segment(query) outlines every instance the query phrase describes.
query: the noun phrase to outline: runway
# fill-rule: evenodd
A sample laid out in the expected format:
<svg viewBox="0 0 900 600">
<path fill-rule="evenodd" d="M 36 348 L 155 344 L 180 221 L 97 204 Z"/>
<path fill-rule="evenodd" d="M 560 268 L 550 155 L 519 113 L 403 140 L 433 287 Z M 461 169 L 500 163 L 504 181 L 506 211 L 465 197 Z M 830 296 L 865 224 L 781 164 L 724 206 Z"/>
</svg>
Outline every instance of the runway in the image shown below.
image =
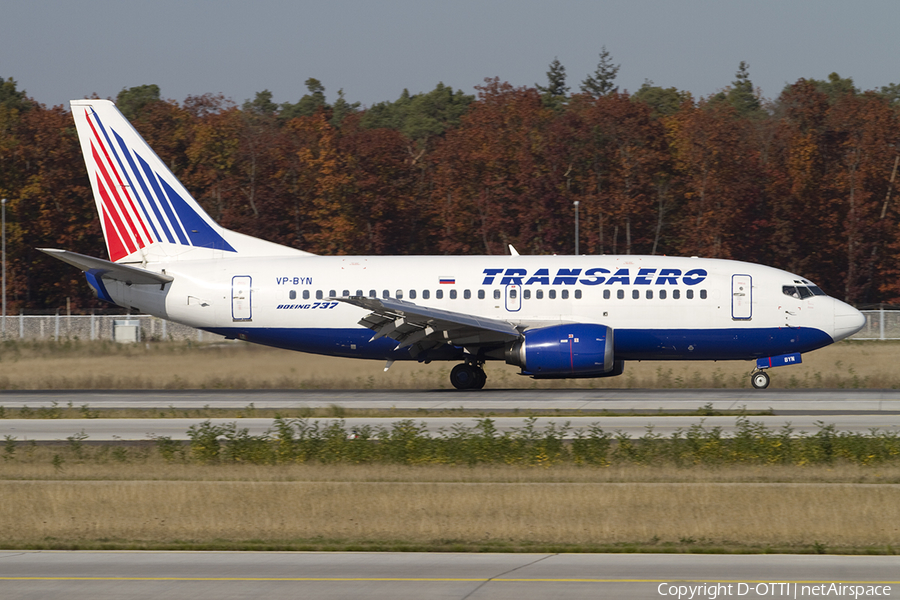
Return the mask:
<svg viewBox="0 0 900 600">
<path fill-rule="evenodd" d="M 734 597 L 748 598 L 777 597 L 801 598 L 827 595 L 821 592 L 833 584 L 861 586 L 861 597 L 900 598 L 900 556 L 881 556 L 624 554 L 467 554 L 445 553 L 118 552 L 4 552 L 0 552 L 0 596 L 7 598 L 64 598 L 68 600 L 134 597 L 190 597 L 194 599 L 332 597 L 336 598 L 409 599 L 433 598 L 534 600 L 549 598 L 626 598 L 689 597 L 693 585 L 695 598 Z M 848 597 L 846 592 L 830 596 Z"/>
<path fill-rule="evenodd" d="M 773 410 L 777 414 L 805 414 L 900 413 L 900 390 L 881 390 L 859 389 L 833 390 L 805 389 L 801 390 L 665 389 L 510 389 L 471 391 L 441 390 L 126 390 L 91 391 L 71 390 L 47 391 L 0 391 L 0 407 L 47 407 L 53 404 L 78 406 L 87 405 L 91 408 L 203 408 L 246 408 L 251 404 L 257 408 L 288 408 L 341 406 L 347 408 L 374 409 L 397 409 L 501 411 L 556 410 L 601 412 L 605 411 L 692 411 L 709 404 L 714 410 L 734 410 L 743 407 L 751 411 Z"/>
<path fill-rule="evenodd" d="M 370 390 L 230 391 L 118 391 L 2 392 L 0 406 L 13 407 L 87 406 L 94 410 L 114 408 L 146 408 L 165 412 L 206 408 L 319 408 L 338 407 L 359 409 L 445 411 L 462 410 L 489 413 L 500 433 L 523 427 L 529 410 L 559 411 L 560 415 L 536 417 L 535 426 L 540 430 L 550 425 L 567 426 L 566 438 L 597 425 L 608 432 L 620 432 L 633 438 L 643 436 L 651 426 L 654 433 L 667 437 L 701 423 L 707 429 L 718 427 L 728 436 L 736 429 L 736 416 L 670 416 L 659 412 L 692 412 L 705 405 L 714 410 L 774 411 L 774 415 L 756 415 L 748 418 L 775 431 L 789 425 L 795 435 L 816 433 L 823 424 L 833 424 L 838 432 L 867 433 L 873 429 L 900 433 L 900 390 L 773 390 L 769 391 L 715 390 L 511 390 L 464 393 L 445 391 L 377 391 Z M 201 417 L 153 419 L 0 419 L 0 435 L 10 435 L 19 440 L 53 441 L 84 433 L 90 441 L 145 440 L 158 435 L 186 441 L 188 428 L 208 419 Z M 435 436 L 458 423 L 471 427 L 479 421 L 476 417 L 433 416 L 423 412 L 421 416 L 405 414 L 392 418 L 350 417 L 344 419 L 347 431 L 366 426 L 390 428 L 397 421 L 413 418 Z M 233 422 L 257 436 L 271 428 L 274 420 L 266 418 L 210 419 L 215 425 Z M 618 411 L 648 413 L 637 416 L 607 416 Z M 591 412 L 595 416 L 572 416 L 578 412 Z"/>
</svg>

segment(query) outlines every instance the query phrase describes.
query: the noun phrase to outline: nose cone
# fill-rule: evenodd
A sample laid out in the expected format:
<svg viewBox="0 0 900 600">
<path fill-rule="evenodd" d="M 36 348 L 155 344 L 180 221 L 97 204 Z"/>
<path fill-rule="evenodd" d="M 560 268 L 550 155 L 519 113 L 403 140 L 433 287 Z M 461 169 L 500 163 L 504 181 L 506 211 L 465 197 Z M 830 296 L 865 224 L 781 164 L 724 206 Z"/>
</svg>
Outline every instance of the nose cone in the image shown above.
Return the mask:
<svg viewBox="0 0 900 600">
<path fill-rule="evenodd" d="M 835 299 L 834 302 L 834 329 L 833 338 L 835 342 L 846 338 L 861 330 L 866 325 L 866 317 L 860 312 L 853 307 L 845 303 Z"/>
</svg>

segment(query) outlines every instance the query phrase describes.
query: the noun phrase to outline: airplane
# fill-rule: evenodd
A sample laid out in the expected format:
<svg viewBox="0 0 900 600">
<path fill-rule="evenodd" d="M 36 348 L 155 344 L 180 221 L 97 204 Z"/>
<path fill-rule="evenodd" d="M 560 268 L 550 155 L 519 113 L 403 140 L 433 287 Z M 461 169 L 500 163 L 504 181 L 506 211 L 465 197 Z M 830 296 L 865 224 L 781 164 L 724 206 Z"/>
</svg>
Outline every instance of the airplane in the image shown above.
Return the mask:
<svg viewBox="0 0 900 600">
<path fill-rule="evenodd" d="M 612 377 L 623 373 L 625 362 L 649 360 L 756 360 L 750 376 L 752 388 L 769 386 L 768 368 L 802 363 L 801 355 L 848 337 L 865 326 L 865 317 L 853 307 L 829 296 L 806 278 L 772 267 L 723 259 L 630 255 L 522 256 L 511 245 L 509 256 L 320 256 L 225 229 L 214 222 L 109 99 L 71 100 L 71 106 L 110 260 L 57 249 L 41 250 L 82 270 L 100 300 L 239 340 L 308 353 L 386 361 L 385 371 L 396 360 L 457 361 L 450 374 L 451 385 L 460 390 L 484 388 L 486 361 L 504 361 L 520 368 L 522 375 L 540 379 Z"/>
</svg>

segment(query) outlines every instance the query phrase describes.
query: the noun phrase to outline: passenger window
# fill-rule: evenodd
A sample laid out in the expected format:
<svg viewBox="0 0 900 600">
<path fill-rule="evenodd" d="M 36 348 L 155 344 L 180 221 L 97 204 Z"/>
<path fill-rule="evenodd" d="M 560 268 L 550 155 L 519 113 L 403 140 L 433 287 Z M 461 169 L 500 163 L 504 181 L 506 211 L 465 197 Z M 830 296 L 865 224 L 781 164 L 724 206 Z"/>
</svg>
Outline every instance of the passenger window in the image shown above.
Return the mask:
<svg viewBox="0 0 900 600">
<path fill-rule="evenodd" d="M 568 299 L 569 297 L 569 291 L 565 289 L 561 291 L 561 298 L 564 299 Z"/>
<path fill-rule="evenodd" d="M 610 290 L 608 289 L 604 289 L 603 292 L 603 299 L 607 300 L 610 299 L 611 295 Z"/>
<path fill-rule="evenodd" d="M 574 295 L 575 299 L 581 299 L 582 297 L 582 290 L 578 289 L 580 290 L 575 290 Z"/>
<path fill-rule="evenodd" d="M 707 299 L 707 292 L 705 289 L 701 289 L 703 290 L 700 290 L 700 299 Z"/>
<path fill-rule="evenodd" d="M 543 290 L 539 290 L 536 290 L 536 299 L 543 299 Z"/>
<path fill-rule="evenodd" d="M 427 290 L 423 290 L 422 294 L 422 298 L 426 300 L 430 298 L 430 291 L 426 289 Z"/>
<path fill-rule="evenodd" d="M 342 296 L 345 297 L 349 297 L 350 295 L 350 294 L 349 290 L 343 290 Z"/>
<path fill-rule="evenodd" d="M 457 290 L 453 289 L 451 289 L 449 295 L 450 299 L 457 299 Z"/>
<path fill-rule="evenodd" d="M 485 299 L 485 292 L 483 289 L 479 289 L 478 292 L 478 299 L 482 300 Z"/>
<path fill-rule="evenodd" d="M 293 300 L 296 299 L 297 295 L 295 290 L 291 290 L 289 293 L 289 299 Z"/>
<path fill-rule="evenodd" d="M 523 299 L 528 300 L 531 298 L 531 291 L 527 289 L 525 290 L 523 290 Z"/>
<path fill-rule="evenodd" d="M 403 297 L 403 291 L 401 290 L 397 290 L 396 293 L 396 298 L 398 299 L 402 299 Z"/>
<path fill-rule="evenodd" d="M 383 298 L 386 299 L 390 298 L 390 295 L 389 290 L 383 290 Z"/>
<path fill-rule="evenodd" d="M 409 299 L 416 299 L 417 295 L 415 290 L 410 290 L 409 293 Z"/>
<path fill-rule="evenodd" d="M 549 289 L 548 298 L 551 299 L 555 299 L 556 297 L 556 291 L 551 289 L 550 291 Z"/>
<path fill-rule="evenodd" d="M 653 291 L 649 289 L 647 290 L 646 291 L 646 299 L 653 299 Z"/>
<path fill-rule="evenodd" d="M 316 293 L 316 299 L 319 300 L 323 299 L 323 293 L 321 290 L 317 290 Z"/>
<path fill-rule="evenodd" d="M 639 290 L 636 289 L 632 291 L 632 298 L 635 299 L 639 299 L 640 295 L 640 294 Z"/>
<path fill-rule="evenodd" d="M 467 289 L 463 292 L 464 299 L 471 299 L 471 291 Z"/>
<path fill-rule="evenodd" d="M 674 289 L 672 295 L 673 299 L 680 299 L 680 290 L 678 289 Z"/>
<path fill-rule="evenodd" d="M 329 297 L 336 297 L 337 295 L 335 290 L 329 290 Z"/>
<path fill-rule="evenodd" d="M 667 298 L 667 291 L 664 289 L 663 289 L 659 291 L 659 299 L 664 300 Z"/>
<path fill-rule="evenodd" d="M 692 289 L 688 289 L 686 292 L 686 298 L 689 299 L 693 299 L 694 294 Z"/>
<path fill-rule="evenodd" d="M 501 293 L 499 289 L 495 289 L 493 292 L 493 295 L 494 299 L 500 299 L 501 297 Z"/>
<path fill-rule="evenodd" d="M 436 299 L 443 299 L 443 290 L 439 289 L 437 290 L 436 291 Z"/>
<path fill-rule="evenodd" d="M 361 290 L 356 290 L 356 296 L 361 297 L 363 296 L 363 291 Z"/>
<path fill-rule="evenodd" d="M 304 300 L 308 300 L 310 297 L 310 291 L 308 290 L 304 290 L 302 294 L 302 296 Z"/>
<path fill-rule="evenodd" d="M 509 290 L 509 295 L 510 299 L 514 299 L 517 298 L 517 290 L 514 288 Z"/>
<path fill-rule="evenodd" d="M 369 297 L 371 298 L 375 298 L 377 297 L 376 290 L 375 291 L 374 289 L 369 291 Z"/>
<path fill-rule="evenodd" d="M 618 290 L 617 291 L 617 298 L 621 300 L 622 299 L 625 297 L 624 290 L 620 289 Z"/>
</svg>

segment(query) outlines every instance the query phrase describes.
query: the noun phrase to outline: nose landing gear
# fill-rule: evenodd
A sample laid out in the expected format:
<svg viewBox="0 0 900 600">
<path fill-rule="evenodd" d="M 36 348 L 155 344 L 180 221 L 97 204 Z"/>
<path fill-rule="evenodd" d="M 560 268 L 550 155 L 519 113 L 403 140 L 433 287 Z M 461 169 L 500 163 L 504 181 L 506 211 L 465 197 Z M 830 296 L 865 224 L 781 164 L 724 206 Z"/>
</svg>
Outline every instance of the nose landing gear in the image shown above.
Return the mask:
<svg viewBox="0 0 900 600">
<path fill-rule="evenodd" d="M 758 370 L 751 374 L 751 384 L 753 388 L 758 389 L 763 389 L 767 388 L 770 382 L 770 378 L 766 372 L 762 370 Z"/>
<path fill-rule="evenodd" d="M 460 390 L 469 389 L 482 389 L 486 382 L 486 375 L 482 367 L 482 363 L 463 363 L 453 367 L 450 374 L 450 380 L 453 387 Z"/>
</svg>

